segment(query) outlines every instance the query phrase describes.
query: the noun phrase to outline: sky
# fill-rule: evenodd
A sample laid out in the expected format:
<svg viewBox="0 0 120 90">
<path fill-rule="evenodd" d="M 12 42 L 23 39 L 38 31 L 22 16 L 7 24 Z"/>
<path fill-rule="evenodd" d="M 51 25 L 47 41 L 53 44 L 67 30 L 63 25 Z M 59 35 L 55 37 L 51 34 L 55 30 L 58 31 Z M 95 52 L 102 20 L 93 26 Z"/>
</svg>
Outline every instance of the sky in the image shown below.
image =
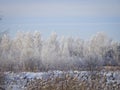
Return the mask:
<svg viewBox="0 0 120 90">
<path fill-rule="evenodd" d="M 0 30 L 9 30 L 10 33 L 13 37 L 18 31 L 22 31 L 26 32 L 30 31 L 32 32 L 36 31 L 40 31 L 43 37 L 47 37 L 52 33 L 50 32 L 55 32 L 60 36 L 66 36 L 79 37 L 83 39 L 88 39 L 93 35 L 94 35 L 98 32 L 105 32 L 109 37 L 114 39 L 115 40 L 120 41 L 120 0 L 0 0 L 0 15 L 2 18 L 2 20 L 0 20 Z"/>
</svg>

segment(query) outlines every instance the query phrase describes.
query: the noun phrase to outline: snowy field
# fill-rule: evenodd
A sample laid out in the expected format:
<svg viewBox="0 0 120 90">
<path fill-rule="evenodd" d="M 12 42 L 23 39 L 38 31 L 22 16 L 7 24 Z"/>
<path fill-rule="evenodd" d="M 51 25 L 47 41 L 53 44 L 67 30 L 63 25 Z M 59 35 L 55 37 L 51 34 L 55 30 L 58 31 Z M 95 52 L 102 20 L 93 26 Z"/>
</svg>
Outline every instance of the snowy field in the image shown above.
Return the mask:
<svg viewBox="0 0 120 90">
<path fill-rule="evenodd" d="M 37 79 L 40 79 L 46 81 L 49 79 L 54 80 L 54 78 L 60 77 L 58 78 L 63 78 L 67 75 L 69 75 L 69 76 L 74 78 L 76 77 L 79 79 L 77 80 L 84 81 L 89 81 L 91 80 L 91 76 L 95 74 L 96 74 L 96 72 L 82 71 L 66 71 L 68 72 L 64 71 L 65 72 L 61 71 L 49 71 L 47 72 L 22 72 L 18 73 L 8 72 L 5 73 L 5 78 L 6 76 L 5 84 L 6 90 L 26 90 L 27 88 L 26 89 L 27 84 L 31 81 L 33 81 Z M 104 71 L 98 72 L 100 76 L 101 75 L 101 80 L 100 78 L 101 82 L 103 77 L 102 76 L 105 76 L 107 80 L 106 83 L 107 84 L 114 83 L 118 83 L 116 84 L 120 85 L 120 71 L 106 71 L 102 70 Z"/>
</svg>

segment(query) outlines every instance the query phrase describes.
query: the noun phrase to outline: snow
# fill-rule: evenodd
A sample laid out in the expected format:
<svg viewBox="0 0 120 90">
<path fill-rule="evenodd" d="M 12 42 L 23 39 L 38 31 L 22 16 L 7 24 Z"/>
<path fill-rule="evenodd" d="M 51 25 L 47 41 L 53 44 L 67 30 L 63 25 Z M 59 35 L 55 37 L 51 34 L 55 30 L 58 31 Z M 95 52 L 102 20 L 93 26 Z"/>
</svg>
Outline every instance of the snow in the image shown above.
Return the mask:
<svg viewBox="0 0 120 90">
<path fill-rule="evenodd" d="M 55 78 L 56 77 L 64 77 L 65 75 L 66 74 L 67 74 L 72 77 L 78 77 L 78 79 L 84 81 L 84 80 L 88 80 L 89 82 L 90 78 L 90 72 L 88 71 L 66 71 L 68 72 L 63 71 L 65 72 L 57 70 L 56 71 L 40 72 L 22 72 L 18 73 L 8 72 L 5 73 L 6 77 L 6 84 L 8 89 L 5 90 L 9 90 L 9 88 L 12 88 L 12 90 L 24 90 L 26 86 L 26 85 L 29 81 L 37 79 L 46 80 L 50 78 L 51 79 Z M 106 76 L 107 78 L 107 84 L 113 83 L 118 82 L 116 83 L 120 84 L 120 71 L 114 71 L 116 72 L 111 71 L 107 72 L 98 72 Z"/>
</svg>

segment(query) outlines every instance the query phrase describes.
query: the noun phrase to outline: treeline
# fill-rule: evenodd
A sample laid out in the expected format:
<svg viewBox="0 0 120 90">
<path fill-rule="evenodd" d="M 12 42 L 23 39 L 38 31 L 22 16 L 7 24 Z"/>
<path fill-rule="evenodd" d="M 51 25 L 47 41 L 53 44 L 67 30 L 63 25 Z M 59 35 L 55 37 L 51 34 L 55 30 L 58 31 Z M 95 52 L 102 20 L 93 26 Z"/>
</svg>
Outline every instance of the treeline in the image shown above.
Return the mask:
<svg viewBox="0 0 120 90">
<path fill-rule="evenodd" d="M 120 43 L 118 42 L 116 42 L 109 38 L 103 33 L 98 33 L 94 36 L 92 37 L 88 40 L 83 40 L 79 38 L 67 37 L 58 37 L 56 33 L 52 33 L 47 39 L 43 39 L 41 36 L 40 32 L 36 32 L 32 33 L 28 32 L 29 33 L 18 32 L 14 38 L 11 38 L 9 35 L 5 34 L 1 36 L 0 43 L 0 68 L 1 70 L 12 71 L 36 71 L 55 70 L 76 70 L 83 69 L 88 67 L 91 68 L 95 68 L 103 66 L 119 66 L 120 64 Z"/>
</svg>

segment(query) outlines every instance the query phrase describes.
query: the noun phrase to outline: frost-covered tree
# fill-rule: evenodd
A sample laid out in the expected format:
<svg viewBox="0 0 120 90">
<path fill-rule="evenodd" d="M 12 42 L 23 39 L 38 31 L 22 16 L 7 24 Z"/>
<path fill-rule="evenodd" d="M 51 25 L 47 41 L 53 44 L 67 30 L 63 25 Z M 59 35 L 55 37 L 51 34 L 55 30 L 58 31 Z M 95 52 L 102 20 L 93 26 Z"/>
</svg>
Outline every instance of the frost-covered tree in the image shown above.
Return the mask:
<svg viewBox="0 0 120 90">
<path fill-rule="evenodd" d="M 9 58 L 5 55 L 8 54 L 9 54 L 11 43 L 10 39 L 8 35 L 4 34 L 4 36 L 2 38 L 1 44 L 2 56 L 5 58 Z"/>
<path fill-rule="evenodd" d="M 33 40 L 34 45 L 34 49 L 35 53 L 34 51 L 34 57 L 37 57 L 39 60 L 41 58 L 41 54 L 42 46 L 42 41 L 40 32 L 35 31 L 37 32 L 34 33 Z"/>
<path fill-rule="evenodd" d="M 112 45 L 112 48 L 114 53 L 113 57 L 115 61 L 117 64 L 118 65 L 120 66 L 120 43 L 116 42 L 115 41 Z"/>
<path fill-rule="evenodd" d="M 120 65 L 120 43 L 117 47 L 117 60 L 119 67 Z"/>
<path fill-rule="evenodd" d="M 13 61 L 11 53 L 11 49 L 12 41 L 8 35 L 6 34 L 4 34 L 1 41 L 0 45 L 1 51 L 1 58 L 0 56 L 1 60 L 1 65 L 6 69 L 5 67 L 7 67 L 7 70 L 11 70 L 12 68 Z"/>
<path fill-rule="evenodd" d="M 90 41 L 90 53 L 95 53 L 93 54 L 98 56 L 96 57 L 98 57 L 100 62 L 102 63 L 107 59 L 104 59 L 104 57 L 106 53 L 111 46 L 112 40 L 107 37 L 108 36 L 103 33 L 97 33 L 95 36 L 94 35 Z M 102 60 L 102 61 L 101 62 L 101 60 Z"/>
<path fill-rule="evenodd" d="M 33 55 L 34 59 L 33 57 L 35 64 L 34 62 L 36 69 L 37 70 L 41 70 L 39 69 L 43 68 L 42 57 L 41 58 L 42 45 L 42 40 L 40 32 L 38 32 L 36 31 L 33 36 L 33 40 L 34 48 L 33 47 L 34 51 L 34 57 Z"/>
<path fill-rule="evenodd" d="M 60 54 L 60 59 L 59 57 L 60 61 L 60 65 L 59 66 L 61 69 L 65 67 L 66 66 L 67 68 L 69 64 L 68 64 L 71 60 L 69 47 L 68 43 L 68 39 L 64 37 L 62 37 L 60 41 L 60 46 L 59 44 L 60 48 L 60 52 L 59 50 Z"/>
<path fill-rule="evenodd" d="M 57 60 L 60 58 L 58 58 L 59 54 L 58 56 L 59 49 L 59 45 L 57 39 L 57 34 L 56 33 L 52 33 L 51 35 L 43 44 L 41 55 L 42 55 L 42 61 L 46 67 L 49 67 L 54 68 L 54 65 L 57 64 Z"/>
<path fill-rule="evenodd" d="M 94 69 L 94 68 L 99 66 L 114 65 L 120 65 L 120 44 L 119 42 L 115 42 L 109 38 L 103 33 L 98 33 L 90 39 L 86 41 L 79 38 L 75 39 L 72 37 L 61 37 L 63 38 L 58 37 L 56 33 L 52 33 L 48 39 L 42 39 L 40 32 L 30 33 L 31 32 L 26 33 L 22 32 L 18 32 L 14 38 L 10 38 L 9 35 L 5 34 L 1 36 L 0 49 L 0 61 L 2 64 L 2 66 L 6 67 L 6 70 L 27 70 L 32 71 L 55 69 L 66 70 L 75 69 L 79 69 L 87 67 L 87 68 Z"/>
</svg>

